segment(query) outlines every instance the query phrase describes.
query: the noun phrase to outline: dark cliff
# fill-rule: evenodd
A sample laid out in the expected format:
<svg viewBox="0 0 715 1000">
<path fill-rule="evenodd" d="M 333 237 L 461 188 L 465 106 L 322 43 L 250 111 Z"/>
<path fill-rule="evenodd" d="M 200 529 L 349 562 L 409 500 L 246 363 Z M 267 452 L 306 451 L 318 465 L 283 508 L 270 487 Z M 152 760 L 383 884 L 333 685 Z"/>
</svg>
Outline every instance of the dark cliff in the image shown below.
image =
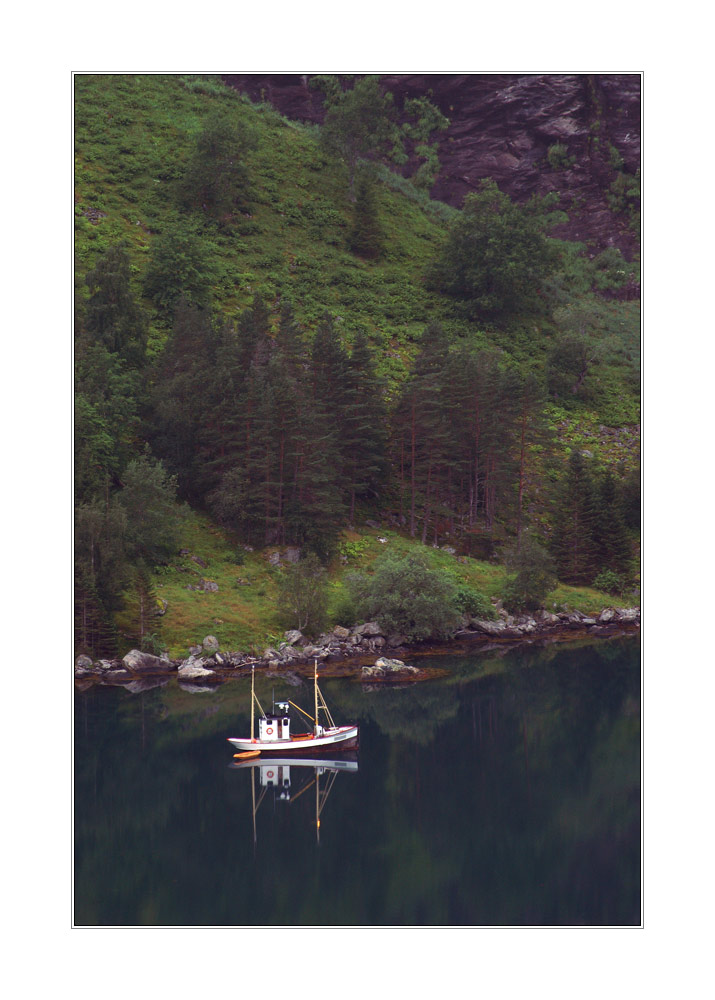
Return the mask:
<svg viewBox="0 0 715 1000">
<path fill-rule="evenodd" d="M 638 247 L 638 237 L 623 214 L 612 210 L 608 194 L 619 169 L 632 176 L 640 166 L 641 76 L 637 74 L 558 75 L 544 74 L 504 75 L 452 75 L 430 74 L 382 75 L 381 80 L 394 95 L 399 108 L 405 98 L 427 93 L 452 124 L 440 137 L 441 172 L 431 196 L 460 208 L 466 193 L 475 190 L 482 178 L 491 177 L 518 202 L 534 195 L 556 191 L 570 220 L 553 234 L 587 243 L 592 251 L 616 245 L 630 258 Z M 256 100 L 267 100 L 288 118 L 319 123 L 323 118 L 322 95 L 309 87 L 310 75 L 250 75 L 225 75 L 225 81 Z M 566 148 L 563 163 L 554 169 L 546 155 L 556 143 Z"/>
</svg>

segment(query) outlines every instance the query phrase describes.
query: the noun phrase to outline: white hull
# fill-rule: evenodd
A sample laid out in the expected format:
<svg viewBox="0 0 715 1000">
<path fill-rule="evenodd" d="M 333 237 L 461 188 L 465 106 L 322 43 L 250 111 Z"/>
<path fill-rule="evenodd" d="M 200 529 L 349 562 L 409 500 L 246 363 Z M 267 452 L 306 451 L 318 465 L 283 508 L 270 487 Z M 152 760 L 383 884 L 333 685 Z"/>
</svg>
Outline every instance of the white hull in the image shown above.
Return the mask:
<svg viewBox="0 0 715 1000">
<path fill-rule="evenodd" d="M 358 764 L 357 760 L 339 760 L 320 757 L 295 757 L 291 756 L 278 758 L 270 757 L 270 765 L 276 767 L 286 766 L 291 767 L 306 767 L 319 768 L 323 771 L 339 771 L 358 772 Z M 242 769 L 268 766 L 267 762 L 260 757 L 256 757 L 249 760 L 236 761 L 228 766 L 233 769 Z"/>
<path fill-rule="evenodd" d="M 344 726 L 324 729 L 321 735 L 304 738 L 281 739 L 265 740 L 247 738 L 226 738 L 240 752 L 259 750 L 262 754 L 270 753 L 280 756 L 287 754 L 303 755 L 307 753 L 332 749 L 337 745 L 342 749 L 348 749 L 347 744 L 352 748 L 357 747 L 359 726 Z"/>
</svg>

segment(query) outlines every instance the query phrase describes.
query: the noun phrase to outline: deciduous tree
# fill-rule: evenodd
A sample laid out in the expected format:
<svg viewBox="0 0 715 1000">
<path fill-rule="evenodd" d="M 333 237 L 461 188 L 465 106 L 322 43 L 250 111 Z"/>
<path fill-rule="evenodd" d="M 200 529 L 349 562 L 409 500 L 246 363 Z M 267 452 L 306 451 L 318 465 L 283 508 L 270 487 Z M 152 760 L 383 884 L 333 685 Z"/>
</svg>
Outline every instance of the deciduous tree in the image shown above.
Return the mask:
<svg viewBox="0 0 715 1000">
<path fill-rule="evenodd" d="M 387 552 L 376 561 L 373 575 L 353 574 L 348 577 L 348 584 L 356 611 L 365 620 L 377 620 L 386 633 L 392 632 L 401 634 L 411 641 L 446 635 L 456 626 L 459 617 L 456 607 L 456 589 L 452 579 L 445 574 L 431 569 L 425 556 L 415 552 L 402 556 Z"/>
<path fill-rule="evenodd" d="M 543 301 L 540 296 L 544 282 L 556 268 L 558 260 L 556 251 L 544 234 L 549 222 L 545 206 L 534 202 L 522 208 L 500 191 L 493 180 L 483 180 L 479 192 L 467 195 L 462 212 L 451 225 L 449 234 L 440 254 L 428 271 L 428 283 L 436 289 L 461 300 L 468 315 L 474 317 L 492 317 L 543 309 Z"/>
</svg>

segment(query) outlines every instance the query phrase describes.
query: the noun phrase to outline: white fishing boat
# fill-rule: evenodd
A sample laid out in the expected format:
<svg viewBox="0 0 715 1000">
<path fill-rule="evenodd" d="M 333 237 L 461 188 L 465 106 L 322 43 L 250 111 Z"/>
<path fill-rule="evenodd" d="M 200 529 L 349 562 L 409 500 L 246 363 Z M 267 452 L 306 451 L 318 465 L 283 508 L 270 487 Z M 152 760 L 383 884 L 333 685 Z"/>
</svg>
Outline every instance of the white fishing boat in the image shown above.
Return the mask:
<svg viewBox="0 0 715 1000">
<path fill-rule="evenodd" d="M 336 726 L 318 685 L 317 659 L 314 668 L 314 715 L 312 716 L 290 700 L 274 703 L 271 713 L 264 712 L 255 693 L 255 668 L 252 668 L 251 707 L 251 731 L 249 737 L 227 737 L 228 741 L 239 753 L 233 757 L 248 759 L 258 756 L 304 756 L 320 753 L 357 749 L 359 742 L 359 729 L 358 725 Z M 290 706 L 301 713 L 313 723 L 312 731 L 294 734 L 290 732 L 291 721 L 289 713 Z M 257 736 L 255 730 L 256 706 L 259 712 Z M 325 725 L 320 723 L 320 711 L 324 714 Z"/>
</svg>

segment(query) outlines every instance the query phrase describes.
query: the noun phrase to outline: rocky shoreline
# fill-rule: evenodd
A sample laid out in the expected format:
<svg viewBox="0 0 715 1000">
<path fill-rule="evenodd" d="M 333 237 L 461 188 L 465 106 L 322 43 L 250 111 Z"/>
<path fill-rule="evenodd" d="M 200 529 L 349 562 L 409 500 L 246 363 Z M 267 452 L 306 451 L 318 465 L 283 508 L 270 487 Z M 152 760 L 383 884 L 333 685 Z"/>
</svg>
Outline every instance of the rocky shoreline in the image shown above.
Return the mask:
<svg viewBox="0 0 715 1000">
<path fill-rule="evenodd" d="M 374 677 L 376 672 L 365 674 L 366 665 L 376 664 L 375 656 L 389 663 L 400 664 L 400 659 L 385 660 L 385 654 L 415 657 L 476 650 L 487 651 L 527 643 L 561 641 L 632 634 L 640 628 L 640 608 L 604 608 L 597 617 L 589 617 L 577 611 L 556 613 L 542 611 L 530 616 L 511 616 L 502 611 L 498 620 L 464 619 L 461 629 L 442 644 L 409 644 L 403 635 L 385 635 L 376 621 L 349 628 L 339 626 L 311 641 L 298 630 L 287 631 L 277 648 L 269 647 L 258 657 L 246 653 L 221 651 L 217 637 L 207 635 L 200 646 L 191 647 L 187 658 L 177 660 L 131 649 L 122 659 L 92 661 L 88 656 L 78 656 L 74 669 L 75 680 L 81 688 L 95 684 L 142 688 L 142 682 L 151 678 L 168 679 L 173 674 L 191 690 L 218 683 L 253 666 L 274 673 L 299 673 L 317 660 L 323 665 L 342 666 L 341 674 L 350 673 Z M 404 672 L 395 667 L 394 671 L 402 676 Z M 381 677 L 393 674 L 382 670 Z"/>
</svg>

